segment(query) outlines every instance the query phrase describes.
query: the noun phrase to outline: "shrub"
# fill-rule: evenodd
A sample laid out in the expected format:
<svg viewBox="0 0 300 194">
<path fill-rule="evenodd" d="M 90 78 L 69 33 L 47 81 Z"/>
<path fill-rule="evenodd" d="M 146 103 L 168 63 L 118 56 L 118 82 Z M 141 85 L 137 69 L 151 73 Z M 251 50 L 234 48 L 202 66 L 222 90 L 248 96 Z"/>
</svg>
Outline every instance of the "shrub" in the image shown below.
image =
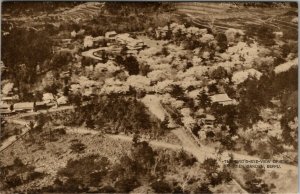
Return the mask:
<svg viewBox="0 0 300 194">
<path fill-rule="evenodd" d="M 44 176 L 44 173 L 38 172 L 34 172 L 36 171 L 32 172 L 29 174 L 28 181 L 30 181 L 40 178 Z"/>
<path fill-rule="evenodd" d="M 109 165 L 109 160 L 105 157 L 100 157 L 97 155 L 91 155 L 84 157 L 77 160 L 69 160 L 65 168 L 61 169 L 57 173 L 59 177 L 66 177 L 68 181 L 64 183 L 63 187 L 68 186 L 76 185 L 77 186 L 71 189 L 79 190 L 78 189 L 78 185 L 82 185 L 83 188 L 87 188 L 89 186 L 98 186 L 102 178 L 103 177 L 107 174 Z"/>
<path fill-rule="evenodd" d="M 192 166 L 196 161 L 197 163 L 197 159 L 194 157 L 186 153 L 185 151 L 181 150 L 178 155 L 178 158 L 182 165 L 185 166 Z"/>
<path fill-rule="evenodd" d="M 282 57 L 285 58 L 291 53 L 296 53 L 294 54 L 298 53 L 298 42 L 296 41 L 290 41 L 287 43 L 283 44 L 281 48 L 282 50 Z"/>
<path fill-rule="evenodd" d="M 257 37 L 257 41 L 261 44 L 267 46 L 271 46 L 275 44 L 275 36 L 273 32 L 273 30 L 270 26 L 266 25 L 248 25 L 246 29 L 246 35 L 250 37 Z"/>
<path fill-rule="evenodd" d="M 226 35 L 223 33 L 218 33 L 216 36 L 217 45 L 220 47 L 220 51 L 218 51 L 222 53 L 225 52 L 228 46 L 228 43 Z"/>
<path fill-rule="evenodd" d="M 170 93 L 171 96 L 175 98 L 180 98 L 184 96 L 184 92 L 182 88 L 178 85 L 173 85 L 172 87 L 172 91 Z"/>
<path fill-rule="evenodd" d="M 136 180 L 138 179 L 132 178 L 123 178 L 121 179 L 115 183 L 115 188 L 117 191 L 118 192 L 123 193 L 127 193 L 138 187 L 141 184 Z"/>
<path fill-rule="evenodd" d="M 163 47 L 161 51 L 161 54 L 165 56 L 168 56 L 170 53 L 166 47 Z"/>
<path fill-rule="evenodd" d="M 270 187 L 260 179 L 252 179 L 254 180 L 247 181 L 245 184 L 246 190 L 250 192 L 251 193 L 268 193 L 270 191 Z"/>
<path fill-rule="evenodd" d="M 270 175 L 272 179 L 278 179 L 279 177 L 278 173 L 274 171 L 272 171 Z"/>
<path fill-rule="evenodd" d="M 109 185 L 105 186 L 104 186 L 100 188 L 99 192 L 102 193 L 112 193 L 116 192 L 115 188 Z"/>
<path fill-rule="evenodd" d="M 209 188 L 208 184 L 203 184 L 203 183 L 198 187 L 197 188 L 195 191 L 195 193 L 211 194 L 213 193 Z"/>
<path fill-rule="evenodd" d="M 86 148 L 86 147 L 83 143 L 79 142 L 78 142 L 71 144 L 70 149 L 71 149 L 73 153 L 82 153 Z"/>
<path fill-rule="evenodd" d="M 134 56 L 130 56 L 128 57 L 123 61 L 122 65 L 124 65 L 124 66 L 128 72 L 130 76 L 131 75 L 138 75 L 140 70 L 139 68 L 139 64 L 137 60 Z"/>
<path fill-rule="evenodd" d="M 217 172 L 217 170 L 219 167 L 219 166 L 216 159 L 210 158 L 208 158 L 204 160 L 202 164 L 202 168 L 206 170 L 206 174 L 208 175 L 212 175 L 210 174 Z"/>
<path fill-rule="evenodd" d="M 168 193 L 172 192 L 172 190 L 170 186 L 167 182 L 163 181 L 156 181 L 152 183 L 151 186 L 154 190 L 155 192 L 160 193 Z"/>
<path fill-rule="evenodd" d="M 9 188 L 13 188 L 22 184 L 22 181 L 20 177 L 16 175 L 13 175 L 6 177 L 6 183 L 8 187 Z"/>
</svg>

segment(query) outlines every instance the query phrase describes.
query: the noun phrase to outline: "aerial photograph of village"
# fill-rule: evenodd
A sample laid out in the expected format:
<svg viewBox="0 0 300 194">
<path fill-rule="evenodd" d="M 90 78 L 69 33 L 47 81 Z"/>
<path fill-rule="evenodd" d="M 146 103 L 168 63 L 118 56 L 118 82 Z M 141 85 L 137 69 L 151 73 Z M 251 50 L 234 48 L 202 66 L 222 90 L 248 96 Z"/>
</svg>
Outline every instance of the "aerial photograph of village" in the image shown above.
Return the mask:
<svg viewBox="0 0 300 194">
<path fill-rule="evenodd" d="M 3 1 L 1 7 L 1 93 L 0 110 L 1 118 L 0 141 L 0 193 L 214 193 L 298 193 L 298 2 L 112 2 L 81 2 L 73 1 L 39 2 Z"/>
</svg>

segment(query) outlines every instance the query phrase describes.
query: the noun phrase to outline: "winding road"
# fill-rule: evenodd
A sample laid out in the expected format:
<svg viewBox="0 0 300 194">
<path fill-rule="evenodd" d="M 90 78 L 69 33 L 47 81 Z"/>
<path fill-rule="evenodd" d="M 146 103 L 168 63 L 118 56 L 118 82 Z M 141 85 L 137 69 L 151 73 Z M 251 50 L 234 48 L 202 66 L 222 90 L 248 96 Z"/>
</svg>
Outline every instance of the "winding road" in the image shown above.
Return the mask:
<svg viewBox="0 0 300 194">
<path fill-rule="evenodd" d="M 257 162 L 262 160 L 260 158 L 241 154 L 233 152 L 225 151 L 221 154 L 217 154 L 215 149 L 207 146 L 201 145 L 194 140 L 187 132 L 185 128 L 180 127 L 171 131 L 178 137 L 182 144 L 173 144 L 161 141 L 142 139 L 148 141 L 151 146 L 159 148 L 175 150 L 180 150 L 182 149 L 191 154 L 200 162 L 202 162 L 207 158 L 214 158 L 218 160 L 221 165 L 226 164 L 222 161 L 229 159 L 229 154 L 232 154 L 235 160 L 244 160 Z M 10 117 L 6 118 L 8 122 L 9 122 L 25 126 L 19 136 L 12 136 L 3 142 L 0 148 L 0 152 L 1 152 L 10 146 L 20 138 L 28 132 L 29 132 L 30 128 L 28 127 L 29 121 L 24 120 L 20 118 L 28 116 L 36 115 L 42 113 L 56 112 L 64 110 L 73 109 L 73 105 L 68 107 L 62 107 L 55 109 L 24 114 L 10 118 Z M 297 166 L 286 164 L 280 164 L 280 168 L 267 168 L 266 164 L 267 165 L 272 164 L 270 162 L 266 163 L 260 163 L 261 165 L 265 165 L 265 169 L 268 170 L 275 171 L 279 173 L 287 173 L 290 171 L 297 172 L 298 170 Z M 88 134 L 96 135 L 100 133 L 99 131 L 89 129 L 81 127 L 67 127 L 67 133 Z M 109 134 L 104 134 L 105 137 L 121 141 L 132 142 L 133 137 L 119 134 L 115 135 Z M 247 192 L 234 180 L 235 184 L 237 184 L 246 194 Z"/>
</svg>

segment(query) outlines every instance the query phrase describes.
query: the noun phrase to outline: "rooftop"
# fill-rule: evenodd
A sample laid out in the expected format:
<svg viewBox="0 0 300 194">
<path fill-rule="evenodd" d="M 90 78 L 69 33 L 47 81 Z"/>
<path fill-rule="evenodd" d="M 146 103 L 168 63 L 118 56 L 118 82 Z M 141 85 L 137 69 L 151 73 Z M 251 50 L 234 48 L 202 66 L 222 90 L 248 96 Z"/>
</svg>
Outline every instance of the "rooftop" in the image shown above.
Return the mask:
<svg viewBox="0 0 300 194">
<path fill-rule="evenodd" d="M 14 109 L 33 109 L 34 107 L 34 103 L 32 102 L 22 102 L 18 103 L 15 103 L 14 105 Z"/>
<path fill-rule="evenodd" d="M 210 97 L 212 102 L 221 102 L 232 101 L 232 99 L 228 97 L 228 95 L 224 93 L 225 94 L 218 94 L 211 96 Z"/>
</svg>

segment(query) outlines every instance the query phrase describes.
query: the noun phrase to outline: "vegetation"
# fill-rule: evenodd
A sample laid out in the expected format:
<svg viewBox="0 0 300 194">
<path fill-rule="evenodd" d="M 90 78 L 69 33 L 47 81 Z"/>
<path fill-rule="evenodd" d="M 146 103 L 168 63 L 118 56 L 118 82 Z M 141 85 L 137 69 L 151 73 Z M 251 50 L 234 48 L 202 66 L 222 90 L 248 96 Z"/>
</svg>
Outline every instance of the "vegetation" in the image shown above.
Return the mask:
<svg viewBox="0 0 300 194">
<path fill-rule="evenodd" d="M 130 56 L 128 57 L 127 57 L 123 60 L 122 58 L 118 58 L 121 59 L 117 61 L 119 64 L 124 66 L 125 68 L 129 73 L 129 75 L 138 75 L 140 70 L 138 61 L 137 60 L 134 56 Z"/>
<path fill-rule="evenodd" d="M 294 166 L 297 162 L 298 128 L 298 68 L 295 64 L 298 48 L 296 24 L 297 12 L 291 11 L 296 5 L 292 3 L 229 3 L 234 6 L 227 10 L 226 19 L 210 17 L 208 22 L 200 16 L 207 11 L 219 10 L 216 5 L 207 6 L 204 2 L 204 11 L 194 6 L 191 14 L 181 14 L 181 4 L 153 2 L 143 3 L 118 2 L 68 3 L 34 2 L 22 3 L 5 2 L 1 36 L 3 41 L 1 72 L 2 90 L 3 96 L 15 101 L 40 103 L 50 96 L 48 107 L 55 103 L 59 106 L 66 103 L 72 106 L 52 111 L 27 118 L 29 131 L 13 145 L 2 153 L 1 176 L 0 190 L 7 192 L 28 192 L 37 193 L 50 192 L 145 193 L 149 192 L 166 193 L 214 193 L 226 188 L 236 176 L 245 190 L 251 193 L 269 193 L 278 190 L 267 179 L 268 174 L 274 183 L 282 178 L 282 171 L 267 174 L 264 170 L 248 171 L 244 169 L 244 177 L 239 177 L 242 170 L 223 165 L 218 157 L 225 149 L 263 159 L 283 159 Z M 191 142 L 182 141 L 182 148 L 190 147 L 193 154 L 199 142 L 211 148 L 206 151 L 217 153 L 217 158 L 207 158 L 200 165 L 195 158 L 183 150 L 177 151 L 152 147 L 145 139 L 160 141 L 169 140 L 181 133 L 169 133 L 173 124 L 185 132 Z M 130 52 L 131 48 L 113 38 L 104 38 L 108 30 L 120 33 L 130 33 L 130 37 L 145 44 L 141 50 Z M 1 120 L 1 142 L 21 133 L 20 128 Z M 272 7 L 288 8 L 286 12 L 276 9 L 276 13 L 264 11 L 257 15 L 258 20 L 242 23 L 254 11 Z M 134 138 L 132 144 L 117 144 L 109 138 L 125 136 Z M 105 46 L 105 51 L 98 51 L 92 54 L 101 58 L 101 62 L 81 52 Z M 232 100 L 227 102 L 213 102 L 213 95 L 226 93 Z M 129 149 L 120 156 L 118 146 L 128 145 Z M 247 11 L 246 17 L 240 12 L 231 17 L 236 8 Z M 41 164 L 48 164 L 46 168 L 45 174 L 40 171 Z M 230 20 L 242 29 L 233 29 Z M 42 154 L 30 161 L 31 154 Z M 37 163 L 36 167 L 27 164 L 30 162 Z M 21 114 L 17 113 L 16 117 L 21 119 Z M 179 145 L 176 138 L 174 147 Z M 81 131 L 85 134 L 73 134 Z M 108 149 L 107 154 L 101 149 Z"/>
<path fill-rule="evenodd" d="M 53 2 L 24 2 L 20 3 L 12 2 L 4 2 L 6 3 L 2 6 L 6 8 L 4 9 L 3 10 L 5 14 L 10 14 L 14 16 L 20 16 L 20 14 L 24 14 L 29 15 L 36 14 L 42 12 L 52 12 L 59 8 L 68 8 L 72 7 L 81 3 L 82 2 L 61 2 L 57 3 Z"/>
<path fill-rule="evenodd" d="M 25 165 L 19 158 L 16 158 L 12 164 L 8 166 L 0 166 L 1 173 L 0 176 L 1 179 L 4 180 L 0 185 L 1 190 L 7 189 L 14 188 L 20 185 L 28 183 L 34 181 L 35 179 L 39 179 L 46 175 L 45 174 L 38 172 L 34 171 L 34 167 L 29 165 Z"/>
<path fill-rule="evenodd" d="M 143 134 L 147 134 L 153 137 L 158 137 L 164 133 L 164 127 L 158 119 L 150 115 L 146 110 L 145 106 L 140 102 L 136 100 L 131 97 L 121 96 L 110 96 L 109 98 L 101 97 L 92 104 L 80 107 L 74 112 L 66 118 L 66 124 L 73 125 L 80 125 L 85 122 L 89 128 L 101 129 L 108 133 L 117 133 L 121 132 L 134 134 L 136 133 Z"/>
<path fill-rule="evenodd" d="M 72 151 L 72 152 L 76 153 L 80 153 L 84 152 L 84 151 L 86 147 L 83 143 L 76 141 L 75 142 L 71 144 L 70 148 Z"/>
<path fill-rule="evenodd" d="M 137 140 L 134 142 L 129 154 L 122 157 L 118 163 L 114 164 L 105 157 L 97 155 L 91 155 L 85 156 L 79 159 L 68 161 L 67 165 L 58 172 L 57 178 L 52 186 L 46 187 L 38 191 L 57 192 L 85 192 L 90 191 L 91 188 L 97 188 L 96 192 L 102 192 L 106 191 L 115 192 L 129 192 L 143 184 L 144 184 L 145 179 L 150 181 L 154 190 L 172 190 L 170 186 L 160 186 L 158 184 L 155 177 L 166 172 L 159 165 L 164 165 L 167 160 L 163 162 L 157 159 L 164 157 L 162 155 L 158 156 L 158 153 L 151 148 L 147 142 Z M 169 183 L 164 184 L 168 185 Z"/>
<path fill-rule="evenodd" d="M 268 26 L 264 25 L 261 25 L 257 26 L 247 26 L 246 35 L 248 35 L 250 37 L 256 37 L 260 44 L 267 46 L 271 46 L 275 44 L 274 37 L 275 39 L 275 36 L 272 29 Z"/>
<path fill-rule="evenodd" d="M 30 29 L 17 28 L 10 31 L 8 35 L 2 37 L 3 44 L 7 46 L 1 51 L 3 63 L 7 65 L 7 73 L 3 75 L 2 79 L 6 79 L 8 78 L 12 79 L 12 80 L 19 89 L 21 95 L 25 89 L 26 91 L 24 84 L 33 84 L 37 79 L 37 66 L 45 62 L 45 60 L 50 59 L 52 55 L 51 51 L 52 42 L 47 33 Z"/>
</svg>

